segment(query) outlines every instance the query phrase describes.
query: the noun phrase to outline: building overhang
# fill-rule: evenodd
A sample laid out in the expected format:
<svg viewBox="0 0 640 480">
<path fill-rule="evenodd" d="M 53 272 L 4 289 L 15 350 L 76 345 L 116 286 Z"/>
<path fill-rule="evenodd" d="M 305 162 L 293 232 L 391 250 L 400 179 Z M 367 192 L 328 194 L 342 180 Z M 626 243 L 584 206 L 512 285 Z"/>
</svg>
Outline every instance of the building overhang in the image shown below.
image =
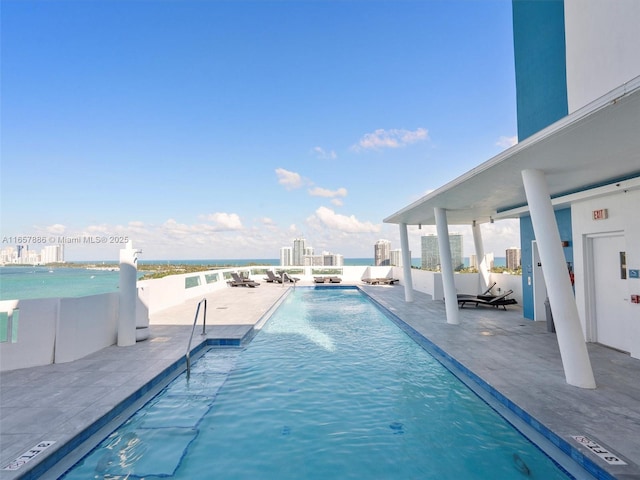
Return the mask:
<svg viewBox="0 0 640 480">
<path fill-rule="evenodd" d="M 567 116 L 384 219 L 384 223 L 415 225 L 435 225 L 434 207 L 447 209 L 448 224 L 458 225 L 489 222 L 494 219 L 519 217 L 527 211 L 527 203 L 521 173 L 525 168 L 544 171 L 551 198 L 563 199 L 565 205 L 585 191 L 607 187 L 609 191 L 639 188 L 640 166 L 640 77 L 636 77 L 613 91 Z"/>
</svg>

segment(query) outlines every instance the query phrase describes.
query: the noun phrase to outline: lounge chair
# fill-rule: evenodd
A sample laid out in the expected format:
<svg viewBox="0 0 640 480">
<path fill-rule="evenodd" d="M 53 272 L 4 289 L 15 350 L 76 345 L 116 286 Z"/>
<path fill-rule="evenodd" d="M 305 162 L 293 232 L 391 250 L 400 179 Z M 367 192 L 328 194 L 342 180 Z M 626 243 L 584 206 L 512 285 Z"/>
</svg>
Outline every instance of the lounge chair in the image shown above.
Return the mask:
<svg viewBox="0 0 640 480">
<path fill-rule="evenodd" d="M 231 275 L 233 280 L 230 280 L 227 282 L 230 286 L 235 287 L 240 286 L 249 287 L 253 288 L 260 285 L 259 283 L 251 280 L 242 278 L 238 273 L 232 272 Z"/>
<path fill-rule="evenodd" d="M 269 283 L 283 283 L 283 278 L 280 276 L 276 275 L 273 271 L 269 270 L 267 270 L 266 275 L 267 273 L 267 278 L 265 278 L 265 281 Z"/>
<path fill-rule="evenodd" d="M 335 276 L 330 276 L 326 277 L 314 277 L 314 282 L 317 283 L 339 283 L 343 280 L 339 277 Z"/>
<path fill-rule="evenodd" d="M 512 298 L 505 298 L 514 292 L 511 290 L 509 290 L 504 293 L 498 296 L 496 296 L 490 299 L 485 299 L 478 297 L 458 298 L 458 304 L 460 308 L 463 308 L 466 303 L 473 303 L 477 307 L 480 305 L 492 306 L 498 308 L 502 306 L 505 311 L 507 305 L 512 305 L 517 304 L 516 300 Z"/>
<path fill-rule="evenodd" d="M 290 282 L 295 283 L 299 281 L 300 279 L 296 277 L 291 277 L 287 272 L 283 272 L 282 275 L 282 280 L 285 282 Z"/>
<path fill-rule="evenodd" d="M 260 285 L 260 283 L 251 281 L 246 281 L 238 282 L 231 280 L 227 280 L 227 284 L 232 287 L 239 287 L 237 286 L 248 287 L 253 288 Z"/>
<path fill-rule="evenodd" d="M 362 281 L 368 284 L 373 285 L 392 285 L 400 280 L 397 280 L 399 279 L 384 277 L 379 277 L 377 278 L 366 278 L 362 279 Z"/>
</svg>

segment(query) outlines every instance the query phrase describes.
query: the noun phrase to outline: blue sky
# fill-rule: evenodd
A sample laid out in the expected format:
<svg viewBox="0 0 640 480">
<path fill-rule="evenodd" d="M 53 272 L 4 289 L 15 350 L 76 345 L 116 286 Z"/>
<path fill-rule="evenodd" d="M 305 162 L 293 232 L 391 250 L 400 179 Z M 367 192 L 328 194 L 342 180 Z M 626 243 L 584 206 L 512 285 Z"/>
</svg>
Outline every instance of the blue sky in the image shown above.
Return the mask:
<svg viewBox="0 0 640 480">
<path fill-rule="evenodd" d="M 2 0 L 2 235 L 127 236 L 144 252 L 142 259 L 277 258 L 280 248 L 302 235 L 315 249 L 355 257 L 372 257 L 374 241 L 384 237 L 399 249 L 398 227 L 381 223 L 382 219 L 507 148 L 516 136 L 515 89 L 510 0 L 303 1 L 112 0 L 58 1 Z M 503 257 L 505 249 L 518 243 L 517 224 L 500 222 L 484 229 L 485 249 Z M 121 245 L 68 245 L 67 260 L 116 259 Z M 420 235 L 430 230 L 410 229 L 412 256 L 419 256 Z M 450 227 L 467 235 L 465 255 L 472 253 L 470 229 Z"/>
</svg>

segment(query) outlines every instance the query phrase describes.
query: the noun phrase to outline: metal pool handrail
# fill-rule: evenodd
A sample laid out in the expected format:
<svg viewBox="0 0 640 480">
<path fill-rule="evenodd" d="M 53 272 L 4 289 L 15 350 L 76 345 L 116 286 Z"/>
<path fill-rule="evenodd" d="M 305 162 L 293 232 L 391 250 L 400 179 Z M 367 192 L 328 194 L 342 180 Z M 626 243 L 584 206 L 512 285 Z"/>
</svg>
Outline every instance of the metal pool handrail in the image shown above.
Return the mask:
<svg viewBox="0 0 640 480">
<path fill-rule="evenodd" d="M 200 309 L 200 305 L 204 303 L 203 322 L 203 327 L 201 335 L 206 335 L 206 320 L 207 302 L 206 298 L 202 298 L 198 303 L 197 306 L 192 329 L 186 352 L 186 359 L 187 369 L 186 371 L 188 380 L 190 376 L 190 365 L 191 367 L 190 358 L 190 354 L 191 344 L 197 321 Z"/>
</svg>

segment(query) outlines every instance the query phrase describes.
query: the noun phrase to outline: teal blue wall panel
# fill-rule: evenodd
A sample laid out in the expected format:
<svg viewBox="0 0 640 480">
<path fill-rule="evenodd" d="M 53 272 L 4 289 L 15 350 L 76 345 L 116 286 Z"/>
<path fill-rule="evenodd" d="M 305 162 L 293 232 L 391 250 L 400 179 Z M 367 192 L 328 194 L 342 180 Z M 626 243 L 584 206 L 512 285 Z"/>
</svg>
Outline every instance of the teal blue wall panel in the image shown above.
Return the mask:
<svg viewBox="0 0 640 480">
<path fill-rule="evenodd" d="M 533 271 L 532 258 L 532 240 L 536 240 L 530 216 L 525 216 L 520 219 L 522 278 L 523 308 L 523 314 L 525 318 L 534 319 L 533 286 L 529 285 L 528 278 L 532 277 Z M 573 267 L 573 244 L 572 233 L 571 210 L 568 208 L 555 211 L 556 223 L 557 223 L 561 241 L 569 241 L 569 246 L 563 248 L 566 262 L 570 262 Z"/>
<path fill-rule="evenodd" d="M 521 141 L 558 120 L 568 114 L 564 18 L 564 0 L 513 0 L 512 5 L 516 82 L 518 138 Z"/>
</svg>

